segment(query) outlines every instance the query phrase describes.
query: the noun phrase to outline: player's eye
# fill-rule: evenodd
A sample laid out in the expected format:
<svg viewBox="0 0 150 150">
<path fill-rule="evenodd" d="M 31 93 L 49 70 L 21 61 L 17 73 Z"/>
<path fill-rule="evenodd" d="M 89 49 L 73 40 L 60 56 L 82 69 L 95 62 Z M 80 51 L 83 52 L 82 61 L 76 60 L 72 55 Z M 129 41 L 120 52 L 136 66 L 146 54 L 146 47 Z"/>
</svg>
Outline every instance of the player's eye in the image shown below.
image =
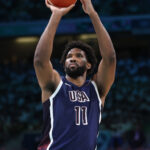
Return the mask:
<svg viewBox="0 0 150 150">
<path fill-rule="evenodd" d="M 78 52 L 77 57 L 84 57 L 79 53 Z"/>
<path fill-rule="evenodd" d="M 68 54 L 66 58 L 71 58 L 72 56 L 70 53 L 69 56 Z"/>
</svg>

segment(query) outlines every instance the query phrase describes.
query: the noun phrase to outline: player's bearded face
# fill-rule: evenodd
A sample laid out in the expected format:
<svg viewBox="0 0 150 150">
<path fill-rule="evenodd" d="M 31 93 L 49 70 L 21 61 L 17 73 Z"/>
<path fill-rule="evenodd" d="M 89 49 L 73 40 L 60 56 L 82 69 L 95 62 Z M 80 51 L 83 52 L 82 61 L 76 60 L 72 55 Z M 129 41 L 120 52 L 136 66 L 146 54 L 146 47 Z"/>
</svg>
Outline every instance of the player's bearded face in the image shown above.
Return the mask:
<svg viewBox="0 0 150 150">
<path fill-rule="evenodd" d="M 66 74 L 72 78 L 76 79 L 77 77 L 82 76 L 87 70 L 87 66 L 86 68 L 87 62 L 86 56 L 84 52 L 84 51 L 81 50 L 77 48 L 73 48 L 73 49 L 69 51 L 66 57 L 65 66 L 65 70 Z"/>
<path fill-rule="evenodd" d="M 76 79 L 78 77 L 83 75 L 86 70 L 86 64 L 84 64 L 81 66 L 80 66 L 76 63 L 74 62 L 73 64 L 69 65 L 66 67 L 65 66 L 65 70 L 66 74 L 72 78 Z"/>
</svg>

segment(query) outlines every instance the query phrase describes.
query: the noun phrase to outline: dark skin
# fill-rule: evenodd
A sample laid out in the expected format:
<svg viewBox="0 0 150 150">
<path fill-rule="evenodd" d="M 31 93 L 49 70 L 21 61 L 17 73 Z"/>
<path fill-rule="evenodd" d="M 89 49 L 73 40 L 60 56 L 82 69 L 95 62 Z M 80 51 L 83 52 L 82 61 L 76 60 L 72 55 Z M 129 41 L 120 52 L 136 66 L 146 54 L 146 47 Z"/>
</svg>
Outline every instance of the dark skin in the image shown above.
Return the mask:
<svg viewBox="0 0 150 150">
<path fill-rule="evenodd" d="M 52 14 L 48 24 L 43 33 L 40 39 L 35 52 L 34 59 L 34 66 L 36 73 L 37 78 L 42 91 L 42 102 L 44 103 L 51 95 L 57 87 L 60 82 L 61 79 L 59 73 L 55 70 L 54 70 L 52 65 L 50 61 L 49 62 L 50 59 L 53 47 L 53 43 L 56 31 L 60 21 L 63 16 L 71 10 L 74 6 L 74 5 L 69 6 L 71 7 L 63 8 L 58 8 L 49 4 L 48 4 L 47 0 L 45 0 L 46 4 L 46 5 L 52 12 Z M 107 32 L 92 5 L 91 0 L 81 0 L 81 5 L 82 3 L 83 10 L 90 18 L 94 27 L 97 36 L 100 54 L 101 54 L 102 58 L 100 62 L 98 67 L 98 71 L 91 80 L 94 80 L 98 88 L 100 93 L 99 92 L 102 102 L 103 107 L 104 105 L 105 99 L 114 81 L 115 76 L 116 62 L 116 57 L 114 48 L 108 33 Z M 65 66 L 69 66 L 71 70 L 72 69 L 76 69 L 76 67 L 85 64 L 86 66 L 86 70 L 83 75 L 78 77 L 76 79 L 69 77 L 71 76 L 66 75 L 67 80 L 78 86 L 82 86 L 84 83 L 86 79 L 87 74 L 87 70 L 91 68 L 91 64 L 87 61 L 85 53 L 81 50 L 77 48 L 75 48 L 69 51 L 65 62 Z"/>
<path fill-rule="evenodd" d="M 86 79 L 87 70 L 91 68 L 91 64 L 88 62 L 86 57 L 85 52 L 77 48 L 73 48 L 75 49 L 70 50 L 67 55 L 65 63 L 65 67 L 69 67 L 71 70 L 75 70 L 78 66 L 82 66 L 85 65 L 86 67 L 86 72 L 84 72 L 84 74 L 75 79 L 71 78 L 70 76 L 66 74 L 66 79 L 78 86 L 79 86 L 79 87 L 83 85 Z"/>
</svg>

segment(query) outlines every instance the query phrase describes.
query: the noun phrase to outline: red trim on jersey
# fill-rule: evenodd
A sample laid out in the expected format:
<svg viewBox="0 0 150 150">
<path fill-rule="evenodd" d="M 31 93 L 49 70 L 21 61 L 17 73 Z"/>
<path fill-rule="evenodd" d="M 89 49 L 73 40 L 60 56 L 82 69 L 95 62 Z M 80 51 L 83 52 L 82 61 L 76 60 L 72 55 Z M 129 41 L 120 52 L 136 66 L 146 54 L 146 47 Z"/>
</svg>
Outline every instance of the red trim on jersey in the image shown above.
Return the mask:
<svg viewBox="0 0 150 150">
<path fill-rule="evenodd" d="M 47 143 L 46 143 L 43 145 L 38 146 L 37 150 L 46 150 L 48 146 L 50 143 L 51 142 Z"/>
</svg>

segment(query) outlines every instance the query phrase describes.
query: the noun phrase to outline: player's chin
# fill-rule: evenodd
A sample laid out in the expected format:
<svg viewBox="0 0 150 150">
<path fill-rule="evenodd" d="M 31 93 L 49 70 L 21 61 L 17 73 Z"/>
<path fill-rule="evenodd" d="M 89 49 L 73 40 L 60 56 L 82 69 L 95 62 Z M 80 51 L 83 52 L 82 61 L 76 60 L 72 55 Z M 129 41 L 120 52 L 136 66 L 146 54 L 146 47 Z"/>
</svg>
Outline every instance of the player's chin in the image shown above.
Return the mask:
<svg viewBox="0 0 150 150">
<path fill-rule="evenodd" d="M 78 68 L 76 67 L 69 67 L 65 69 L 66 73 L 70 74 L 74 74 L 74 73 L 78 72 Z"/>
</svg>

